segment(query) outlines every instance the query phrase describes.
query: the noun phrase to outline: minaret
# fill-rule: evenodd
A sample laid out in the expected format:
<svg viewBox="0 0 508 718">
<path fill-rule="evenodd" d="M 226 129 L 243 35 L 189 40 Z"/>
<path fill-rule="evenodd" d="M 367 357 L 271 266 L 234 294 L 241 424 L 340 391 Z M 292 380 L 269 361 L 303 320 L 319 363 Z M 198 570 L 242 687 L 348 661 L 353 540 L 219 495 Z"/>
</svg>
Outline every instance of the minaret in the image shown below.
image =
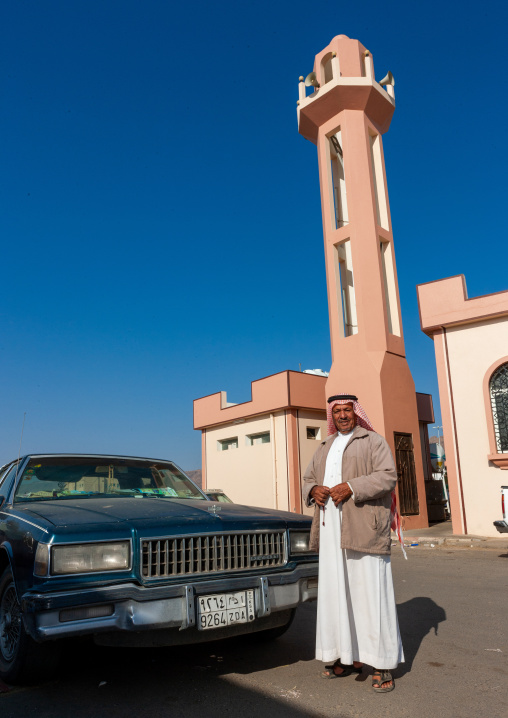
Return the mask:
<svg viewBox="0 0 508 718">
<path fill-rule="evenodd" d="M 391 221 L 383 155 L 382 135 L 388 130 L 395 107 L 393 84 L 387 84 L 385 89 L 375 80 L 372 55 L 358 41 L 339 34 L 315 59 L 312 93 L 307 96 L 304 81 L 300 77 L 298 111 L 299 132 L 317 146 L 324 236 L 332 358 L 332 365 L 327 385 L 327 395 L 342 391 L 357 393 L 376 430 L 387 439 L 397 460 L 399 504 L 406 528 L 418 528 L 428 525 L 415 386 L 405 356 Z"/>
</svg>

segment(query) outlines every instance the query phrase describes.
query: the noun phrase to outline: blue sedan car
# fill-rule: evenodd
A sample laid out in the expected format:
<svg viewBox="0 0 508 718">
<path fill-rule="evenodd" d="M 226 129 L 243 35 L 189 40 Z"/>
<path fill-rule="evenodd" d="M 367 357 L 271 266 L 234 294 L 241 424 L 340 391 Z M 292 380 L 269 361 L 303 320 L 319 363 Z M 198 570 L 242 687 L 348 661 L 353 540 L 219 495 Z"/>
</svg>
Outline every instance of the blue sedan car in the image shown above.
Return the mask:
<svg viewBox="0 0 508 718">
<path fill-rule="evenodd" d="M 90 634 L 97 644 L 115 646 L 155 646 L 185 644 L 255 632 L 270 638 L 279 636 L 290 626 L 297 605 L 317 597 L 318 556 L 309 551 L 310 518 L 296 514 L 211 501 L 173 462 L 145 458 L 98 455 L 39 454 L 22 457 L 0 468 L 0 678 L 11 683 L 37 681 L 57 663 L 59 639 Z"/>
</svg>

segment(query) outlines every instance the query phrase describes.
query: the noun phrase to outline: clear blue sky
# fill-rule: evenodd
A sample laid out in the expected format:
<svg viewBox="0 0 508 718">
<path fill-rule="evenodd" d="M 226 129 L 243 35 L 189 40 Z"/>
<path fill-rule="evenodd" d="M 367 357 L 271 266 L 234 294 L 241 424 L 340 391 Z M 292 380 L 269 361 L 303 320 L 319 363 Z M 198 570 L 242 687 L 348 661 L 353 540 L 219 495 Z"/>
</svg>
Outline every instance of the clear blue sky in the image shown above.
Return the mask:
<svg viewBox="0 0 508 718">
<path fill-rule="evenodd" d="M 296 132 L 297 77 L 311 71 L 314 57 L 337 33 L 361 40 L 373 53 L 378 80 L 390 68 L 396 79 L 396 113 L 384 142 L 407 355 L 417 388 L 438 400 L 433 344 L 420 330 L 415 285 L 464 272 L 470 297 L 506 289 L 506 63 L 507 5 L 502 2 L 355 3 L 282 1 L 180 3 L 151 0 L 4 0 L 0 12 L 1 38 L 0 105 L 2 274 L 0 462 L 17 455 L 23 415 L 27 411 L 23 451 L 71 451 L 127 453 L 171 458 L 188 470 L 200 467 L 200 434 L 192 429 L 192 399 L 225 389 L 231 402 L 248 400 L 251 380 L 289 368 L 330 368 L 330 351 L 316 149 Z"/>
</svg>

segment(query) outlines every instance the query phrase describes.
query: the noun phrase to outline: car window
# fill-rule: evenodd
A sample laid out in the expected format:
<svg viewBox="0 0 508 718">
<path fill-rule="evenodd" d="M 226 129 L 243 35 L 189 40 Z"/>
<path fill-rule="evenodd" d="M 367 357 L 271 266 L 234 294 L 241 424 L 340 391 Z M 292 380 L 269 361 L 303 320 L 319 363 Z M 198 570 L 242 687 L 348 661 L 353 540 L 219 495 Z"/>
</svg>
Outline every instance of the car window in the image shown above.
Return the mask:
<svg viewBox="0 0 508 718">
<path fill-rule="evenodd" d="M 15 475 L 18 465 L 17 461 L 12 464 L 9 464 L 3 467 L 2 468 L 2 472 L 0 475 L 0 490 L 2 486 L 6 487 L 10 484 L 10 479 Z"/>
<path fill-rule="evenodd" d="M 11 466 L 10 462 L 9 464 L 3 466 L 0 470 L 0 485 L 1 487 L 2 483 L 11 467 Z"/>
<path fill-rule="evenodd" d="M 63 457 L 45 458 L 31 459 L 25 468 L 19 481 L 15 496 L 15 502 L 100 496 L 116 497 L 141 496 L 168 498 L 206 500 L 199 490 L 174 464 L 168 463 L 121 459 L 110 457 L 99 458 L 77 457 L 73 458 Z"/>
</svg>

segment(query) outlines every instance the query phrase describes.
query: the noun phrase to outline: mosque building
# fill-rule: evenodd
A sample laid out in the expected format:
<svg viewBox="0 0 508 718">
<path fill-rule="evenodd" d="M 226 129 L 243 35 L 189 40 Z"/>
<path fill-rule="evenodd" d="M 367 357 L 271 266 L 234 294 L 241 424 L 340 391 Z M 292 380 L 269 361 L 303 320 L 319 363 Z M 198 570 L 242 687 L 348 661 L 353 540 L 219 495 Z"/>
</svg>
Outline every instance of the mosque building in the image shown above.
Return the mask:
<svg viewBox="0 0 508 718">
<path fill-rule="evenodd" d="M 319 442 L 326 438 L 326 397 L 341 391 L 357 394 L 376 431 L 386 437 L 396 461 L 398 476 L 398 506 L 406 529 L 427 527 L 428 517 L 425 482 L 433 479 L 426 425 L 434 422 L 431 396 L 416 392 L 405 354 L 392 229 L 383 151 L 382 136 L 389 128 L 395 107 L 393 78 L 390 72 L 381 82 L 376 82 L 372 54 L 358 41 L 339 34 L 316 56 L 313 71 L 306 80 L 300 78 L 297 111 L 299 133 L 317 147 L 324 239 L 332 360 L 329 376 L 312 373 L 285 371 L 252 382 L 251 400 L 241 404 L 230 404 L 224 391 L 194 400 L 194 428 L 202 431 L 202 458 L 203 486 L 219 485 L 234 501 L 304 513 L 301 489 L 302 476 Z"/>
<path fill-rule="evenodd" d="M 501 485 L 508 485 L 508 475 L 502 472 L 508 469 L 508 290 L 468 299 L 465 278 L 461 275 L 422 284 L 417 287 L 422 330 L 434 341 L 443 429 L 446 446 L 446 460 L 453 530 L 454 534 L 469 534 L 483 536 L 500 536 L 492 522 L 501 519 Z"/>
</svg>

